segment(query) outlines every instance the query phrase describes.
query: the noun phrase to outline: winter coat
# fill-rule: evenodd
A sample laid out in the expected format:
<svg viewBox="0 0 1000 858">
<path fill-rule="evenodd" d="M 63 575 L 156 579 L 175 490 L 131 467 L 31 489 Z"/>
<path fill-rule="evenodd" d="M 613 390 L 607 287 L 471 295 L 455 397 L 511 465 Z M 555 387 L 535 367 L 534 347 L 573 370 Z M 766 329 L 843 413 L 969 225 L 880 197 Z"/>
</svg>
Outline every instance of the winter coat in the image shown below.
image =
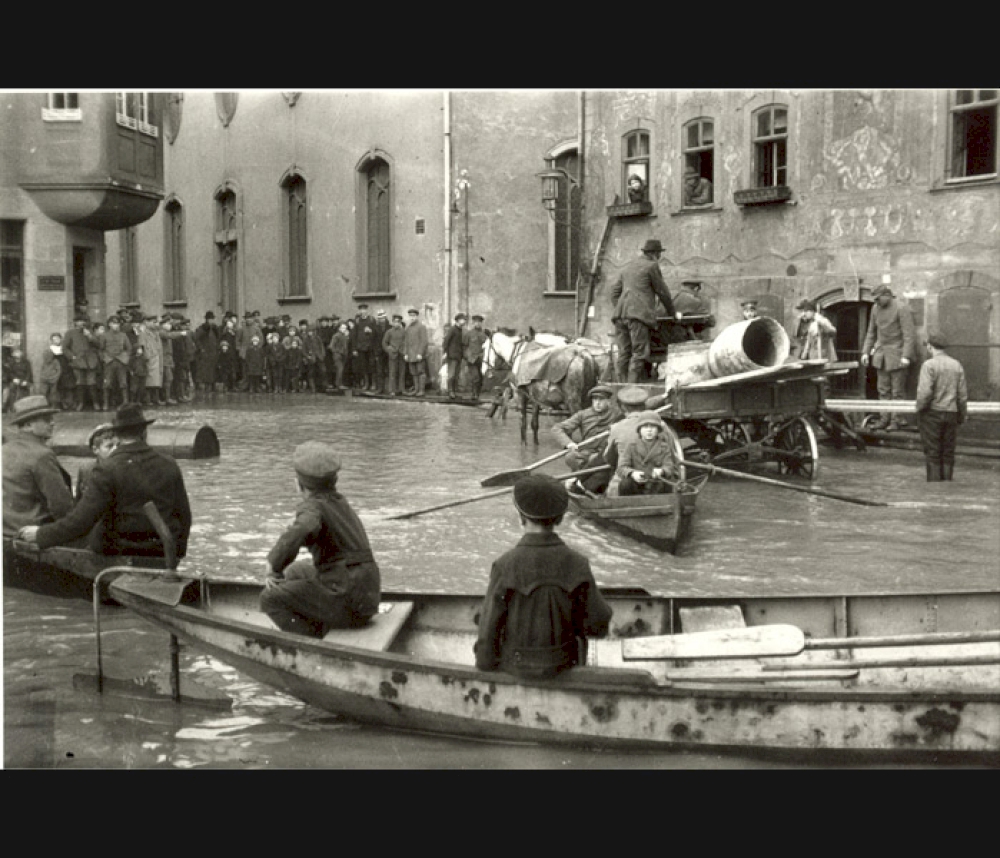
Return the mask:
<svg viewBox="0 0 1000 858">
<path fill-rule="evenodd" d="M 862 354 L 871 354 L 871 365 L 877 369 L 893 370 L 900 369 L 902 357 L 914 361 L 914 325 L 910 308 L 901 304 L 893 297 L 885 307 L 881 307 L 877 302 L 873 305 L 868 329 L 862 349 Z"/>
<path fill-rule="evenodd" d="M 665 284 L 657 261 L 643 256 L 626 264 L 612 285 L 611 296 L 614 307 L 611 320 L 639 320 L 651 329 L 657 327 L 656 300 L 660 299 L 669 317 L 675 314 L 671 296 Z"/>
<path fill-rule="evenodd" d="M 21 527 L 51 522 L 69 513 L 73 505 L 70 476 L 61 466 L 54 451 L 38 438 L 12 427 L 10 439 L 3 444 L 2 466 L 3 514 L 3 533 L 6 538 L 15 536 Z"/>
<path fill-rule="evenodd" d="M 193 371 L 195 382 L 199 384 L 214 384 L 219 347 L 219 331 L 217 326 L 210 322 L 205 322 L 195 330 L 193 338 L 196 349 Z"/>
</svg>

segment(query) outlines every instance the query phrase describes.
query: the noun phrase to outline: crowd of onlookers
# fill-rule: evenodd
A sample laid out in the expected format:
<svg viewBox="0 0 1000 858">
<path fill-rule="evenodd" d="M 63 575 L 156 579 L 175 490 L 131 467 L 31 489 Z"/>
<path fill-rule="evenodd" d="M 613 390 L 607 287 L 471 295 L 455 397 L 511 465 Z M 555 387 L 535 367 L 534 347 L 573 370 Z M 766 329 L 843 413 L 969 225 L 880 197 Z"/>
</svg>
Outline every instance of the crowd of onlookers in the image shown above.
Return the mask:
<svg viewBox="0 0 1000 858">
<path fill-rule="evenodd" d="M 104 321 L 95 321 L 78 309 L 71 329 L 51 334 L 36 384 L 30 362 L 20 349 L 5 350 L 3 370 L 3 409 L 7 412 L 18 399 L 35 392 L 44 395 L 52 406 L 64 410 L 111 410 L 129 401 L 149 406 L 170 406 L 218 393 L 273 394 L 354 390 L 396 395 L 423 396 L 431 377 L 427 362 L 429 338 L 418 311 L 411 309 L 405 322 L 402 314 L 389 315 L 381 309 L 373 316 L 363 303 L 352 318 L 323 314 L 314 322 L 285 315 L 262 318 L 260 311 L 245 313 L 242 320 L 232 311 L 225 312 L 220 323 L 211 310 L 196 327 L 181 312 L 150 313 L 123 307 Z M 443 359 L 450 366 L 449 395 L 456 396 L 458 372 L 467 366 L 473 395 L 478 398 L 482 381 L 479 369 L 485 337 L 480 316 L 473 316 L 473 326 L 466 331 L 466 315 L 460 314 L 446 327 Z"/>
</svg>

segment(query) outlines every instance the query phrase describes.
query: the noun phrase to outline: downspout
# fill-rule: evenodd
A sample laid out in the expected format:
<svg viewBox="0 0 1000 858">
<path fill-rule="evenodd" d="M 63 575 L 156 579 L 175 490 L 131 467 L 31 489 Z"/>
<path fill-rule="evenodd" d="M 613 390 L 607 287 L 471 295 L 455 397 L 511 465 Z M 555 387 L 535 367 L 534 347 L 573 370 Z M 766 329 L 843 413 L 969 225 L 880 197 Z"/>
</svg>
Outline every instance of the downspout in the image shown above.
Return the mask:
<svg viewBox="0 0 1000 858">
<path fill-rule="evenodd" d="M 444 207 L 443 213 L 444 221 L 444 247 L 445 255 L 443 301 L 443 312 L 442 317 L 446 320 L 451 317 L 452 291 L 452 210 L 451 185 L 452 163 L 451 136 L 451 93 L 447 90 L 443 95 L 443 151 Z"/>
<path fill-rule="evenodd" d="M 579 234 L 578 251 L 587 246 L 585 239 L 587 233 L 585 217 L 585 173 L 586 169 L 585 154 L 585 121 L 586 99 L 585 91 L 581 90 L 579 94 L 578 113 L 578 179 L 579 195 L 578 226 Z M 580 267 L 580 260 L 577 260 L 578 270 L 576 285 L 575 312 L 577 336 L 581 336 L 586 324 L 585 320 L 581 316 L 581 297 L 580 292 L 583 279 Z"/>
</svg>

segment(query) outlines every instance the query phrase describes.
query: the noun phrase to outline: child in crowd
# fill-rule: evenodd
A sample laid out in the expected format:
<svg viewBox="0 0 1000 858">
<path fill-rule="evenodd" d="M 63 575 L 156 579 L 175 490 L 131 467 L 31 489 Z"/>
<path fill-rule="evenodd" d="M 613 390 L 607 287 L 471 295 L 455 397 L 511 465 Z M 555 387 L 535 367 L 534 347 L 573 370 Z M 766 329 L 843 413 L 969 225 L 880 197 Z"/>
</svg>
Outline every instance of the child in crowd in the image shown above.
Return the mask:
<svg viewBox="0 0 1000 858">
<path fill-rule="evenodd" d="M 620 481 L 617 492 L 621 495 L 656 494 L 670 492 L 671 486 L 669 480 L 677 480 L 677 463 L 672 445 L 664 437 L 662 420 L 655 414 L 642 418 L 637 425 L 637 438 L 627 443 L 619 458 L 616 473 Z"/>
<path fill-rule="evenodd" d="M 62 337 L 60 333 L 51 333 L 49 340 L 49 344 L 43 353 L 40 377 L 41 393 L 45 396 L 51 407 L 62 409 L 62 397 L 60 387 L 60 377 L 62 373 L 62 365 L 60 359 L 62 355 Z"/>
<path fill-rule="evenodd" d="M 304 362 L 303 355 L 298 337 L 290 334 L 284 338 L 283 343 L 285 354 L 284 378 L 283 387 L 286 392 L 296 392 L 299 388 L 302 369 Z"/>
<path fill-rule="evenodd" d="M 266 342 L 264 347 L 265 357 L 265 373 L 268 392 L 273 393 L 280 392 L 283 381 L 284 365 L 284 349 L 281 344 L 279 334 L 275 331 L 271 331 L 266 334 Z"/>
<path fill-rule="evenodd" d="M 260 392 L 264 389 L 265 363 L 265 355 L 260 336 L 254 334 L 246 351 L 245 361 L 249 392 L 253 394 Z"/>
<path fill-rule="evenodd" d="M 474 647 L 476 666 L 484 671 L 502 670 L 529 679 L 548 679 L 577 664 L 586 664 L 586 638 L 606 636 L 613 612 L 598 589 L 587 557 L 566 545 L 555 532 L 568 506 L 569 496 L 561 481 L 545 475 L 533 474 L 520 479 L 513 488 L 513 500 L 524 533 L 517 545 L 494 561 L 479 620 L 479 631 Z"/>
<path fill-rule="evenodd" d="M 260 598 L 260 607 L 281 630 L 320 638 L 330 629 L 362 626 L 377 612 L 380 599 L 380 570 L 372 554 L 370 544 L 363 524 L 344 496 L 336 490 L 341 461 L 332 449 L 322 442 L 308 441 L 295 448 L 292 459 L 298 490 L 303 499 L 296 509 L 294 522 L 279 538 L 267 558 L 265 586 Z M 310 551 L 312 560 L 295 560 L 302 546 Z"/>
<path fill-rule="evenodd" d="M 142 345 L 136 344 L 133 349 L 129 363 L 130 383 L 130 402 L 147 405 L 146 382 L 148 371 L 148 359 L 145 354 L 145 350 Z"/>
<path fill-rule="evenodd" d="M 237 362 L 238 356 L 235 349 L 228 338 L 221 338 L 219 344 L 219 350 L 216 369 L 216 377 L 224 392 L 234 392 L 237 376 Z"/>
<path fill-rule="evenodd" d="M 10 410 L 15 402 L 19 399 L 31 394 L 33 381 L 33 371 L 30 363 L 26 358 L 22 349 L 18 347 L 12 347 L 9 358 L 4 362 L 3 371 L 3 398 L 2 411 L 6 412 Z"/>
</svg>

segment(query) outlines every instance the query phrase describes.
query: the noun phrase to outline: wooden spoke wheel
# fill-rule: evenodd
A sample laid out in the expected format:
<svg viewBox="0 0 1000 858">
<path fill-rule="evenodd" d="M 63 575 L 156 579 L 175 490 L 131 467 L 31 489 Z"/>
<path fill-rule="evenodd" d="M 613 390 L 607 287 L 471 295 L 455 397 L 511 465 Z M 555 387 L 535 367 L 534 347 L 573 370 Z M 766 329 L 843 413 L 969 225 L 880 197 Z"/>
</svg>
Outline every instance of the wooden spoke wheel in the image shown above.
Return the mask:
<svg viewBox="0 0 1000 858">
<path fill-rule="evenodd" d="M 750 454 L 751 434 L 746 425 L 735 419 L 727 418 L 713 424 L 715 435 L 714 439 L 713 461 L 724 466 L 741 466 L 749 464 Z"/>
<path fill-rule="evenodd" d="M 775 448 L 780 451 L 777 455 L 779 473 L 806 477 L 811 480 L 816 478 L 818 467 L 818 446 L 815 432 L 811 423 L 807 418 L 800 416 L 793 419 L 778 432 L 775 439 Z"/>
</svg>

